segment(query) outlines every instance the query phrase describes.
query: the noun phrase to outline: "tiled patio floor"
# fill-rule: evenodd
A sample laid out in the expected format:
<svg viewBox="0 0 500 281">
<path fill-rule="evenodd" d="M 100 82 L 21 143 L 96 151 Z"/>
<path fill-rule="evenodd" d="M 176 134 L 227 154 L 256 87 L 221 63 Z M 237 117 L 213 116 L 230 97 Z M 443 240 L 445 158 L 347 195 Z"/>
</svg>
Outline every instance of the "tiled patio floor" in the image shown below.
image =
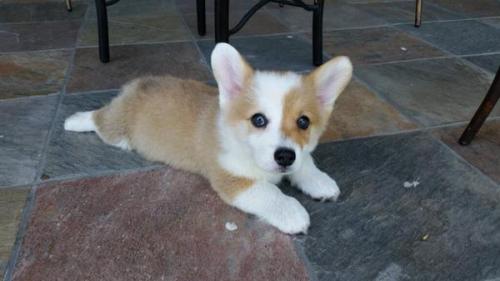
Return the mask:
<svg viewBox="0 0 500 281">
<path fill-rule="evenodd" d="M 456 141 L 485 94 L 500 63 L 500 0 L 424 0 L 423 26 L 416 30 L 412 25 L 414 0 L 327 0 L 324 24 L 324 56 L 349 55 L 355 66 L 355 77 L 341 98 L 315 156 L 321 168 L 336 179 L 343 193 L 338 203 L 313 202 L 284 183 L 282 189 L 300 200 L 311 214 L 311 229 L 307 235 L 293 237 L 279 233 L 273 228 L 222 203 L 203 178 L 141 159 L 138 155 L 105 145 L 93 134 L 66 133 L 62 128 L 63 120 L 75 111 L 97 108 L 111 99 L 125 81 L 146 74 L 166 74 L 213 83 L 208 61 L 213 44 L 212 1 L 208 1 L 208 36 L 197 36 L 194 1 L 174 0 L 124 0 L 109 8 L 111 51 L 111 63 L 101 64 L 98 60 L 94 1 L 75 0 L 73 13 L 66 12 L 63 0 L 0 0 L 0 275 L 5 280 L 401 280 L 500 280 L 500 105 L 470 146 L 459 146 Z M 257 69 L 311 71 L 311 15 L 299 9 L 269 4 L 231 41 Z M 251 1 L 231 0 L 233 23 L 251 6 Z M 239 229 L 232 232 L 225 229 L 225 222 L 235 222 Z M 403 183 L 416 181 L 419 185 L 407 188 Z"/>
</svg>

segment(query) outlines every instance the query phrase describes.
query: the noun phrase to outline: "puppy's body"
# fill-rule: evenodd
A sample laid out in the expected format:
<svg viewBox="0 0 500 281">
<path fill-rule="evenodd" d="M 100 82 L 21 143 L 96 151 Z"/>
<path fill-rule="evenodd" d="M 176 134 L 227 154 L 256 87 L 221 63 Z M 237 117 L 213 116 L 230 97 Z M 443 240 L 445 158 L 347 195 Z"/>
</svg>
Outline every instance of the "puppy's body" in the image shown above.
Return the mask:
<svg viewBox="0 0 500 281">
<path fill-rule="evenodd" d="M 286 175 L 305 193 L 315 198 L 323 199 L 336 198 L 340 192 L 334 181 L 316 168 L 310 155 L 325 127 L 333 106 L 333 102 L 349 81 L 352 69 L 348 60 L 335 63 L 347 68 L 337 74 L 341 76 L 335 87 L 320 84 L 333 66 L 320 68 L 316 74 L 304 77 L 293 73 L 254 72 L 233 48 L 226 44 L 219 44 L 212 56 L 212 64 L 219 87 L 219 96 L 216 89 L 199 82 L 168 77 L 148 77 L 134 80 L 123 87 L 122 93 L 108 105 L 96 111 L 77 113 L 66 120 L 64 129 L 74 131 L 95 131 L 106 143 L 126 149 L 133 149 L 148 159 L 169 164 L 175 167 L 201 174 L 208 178 L 213 188 L 224 201 L 244 211 L 258 216 L 287 233 L 305 232 L 309 225 L 309 216 L 297 200 L 282 193 L 274 184 Z M 254 120 L 257 113 L 265 117 L 266 125 L 258 128 Z M 298 119 L 306 115 L 309 126 L 305 129 L 297 128 Z M 318 95 L 328 86 L 329 93 L 324 96 Z"/>
<path fill-rule="evenodd" d="M 125 85 L 120 96 L 113 100 L 111 104 L 96 111 L 93 116 L 99 134 L 106 143 L 120 146 L 120 144 L 127 143 L 130 148 L 136 150 L 149 160 L 158 161 L 208 176 L 208 169 L 213 165 L 206 160 L 216 158 L 217 145 L 215 128 L 218 104 L 216 90 L 199 82 L 168 77 L 148 77 L 135 80 Z"/>
</svg>

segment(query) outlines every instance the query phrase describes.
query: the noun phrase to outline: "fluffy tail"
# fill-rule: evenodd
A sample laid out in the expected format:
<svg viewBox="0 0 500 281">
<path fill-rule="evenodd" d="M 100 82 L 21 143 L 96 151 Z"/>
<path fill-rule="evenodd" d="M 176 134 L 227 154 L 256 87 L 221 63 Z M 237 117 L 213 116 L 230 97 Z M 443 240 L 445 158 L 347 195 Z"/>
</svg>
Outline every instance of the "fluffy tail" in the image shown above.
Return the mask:
<svg viewBox="0 0 500 281">
<path fill-rule="evenodd" d="M 95 131 L 97 130 L 94 120 L 92 116 L 93 115 L 93 111 L 88 111 L 84 112 L 78 112 L 72 115 L 65 120 L 64 125 L 64 129 L 68 131 L 82 132 Z"/>
</svg>

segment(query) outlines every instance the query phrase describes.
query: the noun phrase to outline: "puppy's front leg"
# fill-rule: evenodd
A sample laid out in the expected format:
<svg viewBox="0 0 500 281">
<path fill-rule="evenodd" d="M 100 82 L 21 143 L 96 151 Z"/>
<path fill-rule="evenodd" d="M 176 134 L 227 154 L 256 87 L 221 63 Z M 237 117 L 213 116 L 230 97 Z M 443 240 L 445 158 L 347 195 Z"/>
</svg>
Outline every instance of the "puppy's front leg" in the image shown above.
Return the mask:
<svg viewBox="0 0 500 281">
<path fill-rule="evenodd" d="M 231 175 L 221 169 L 218 169 L 210 175 L 210 179 L 212 186 L 217 192 L 221 198 L 231 205 L 243 211 L 257 216 L 274 226 L 283 232 L 291 234 L 306 232 L 310 224 L 309 215 L 305 209 L 294 197 L 285 196 L 277 186 L 265 181 L 257 181 Z"/>
<path fill-rule="evenodd" d="M 304 156 L 304 160 L 302 167 L 298 171 L 291 175 L 290 180 L 295 185 L 306 194 L 310 196 L 315 199 L 324 200 L 336 200 L 340 194 L 340 191 L 335 181 L 328 175 L 317 168 L 313 161 L 312 156 L 308 154 Z"/>
<path fill-rule="evenodd" d="M 238 194 L 230 204 L 248 213 L 256 215 L 283 232 L 291 234 L 300 233 L 306 233 L 310 223 L 309 215 L 303 206 L 294 198 L 283 194 L 278 187 L 270 183 L 263 181 L 256 182 L 246 190 Z"/>
</svg>

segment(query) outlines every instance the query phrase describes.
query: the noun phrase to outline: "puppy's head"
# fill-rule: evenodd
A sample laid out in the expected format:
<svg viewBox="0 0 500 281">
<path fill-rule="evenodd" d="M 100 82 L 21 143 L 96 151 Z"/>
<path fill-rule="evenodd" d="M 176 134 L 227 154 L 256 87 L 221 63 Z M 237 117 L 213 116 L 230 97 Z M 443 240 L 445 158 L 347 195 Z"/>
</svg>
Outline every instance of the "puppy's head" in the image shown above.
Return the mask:
<svg viewBox="0 0 500 281">
<path fill-rule="evenodd" d="M 225 43 L 216 44 L 211 57 L 212 68 L 218 84 L 222 125 L 227 138 L 232 140 L 230 146 L 236 146 L 240 150 L 249 152 L 252 159 L 259 168 L 269 173 L 291 173 L 297 170 L 302 164 L 302 158 L 305 153 L 310 153 L 316 146 L 320 137 L 326 126 L 336 100 L 351 79 L 352 73 L 352 65 L 347 57 L 337 57 L 327 62 L 308 75 L 301 75 L 291 72 L 267 72 L 254 70 L 233 47 Z"/>
</svg>

